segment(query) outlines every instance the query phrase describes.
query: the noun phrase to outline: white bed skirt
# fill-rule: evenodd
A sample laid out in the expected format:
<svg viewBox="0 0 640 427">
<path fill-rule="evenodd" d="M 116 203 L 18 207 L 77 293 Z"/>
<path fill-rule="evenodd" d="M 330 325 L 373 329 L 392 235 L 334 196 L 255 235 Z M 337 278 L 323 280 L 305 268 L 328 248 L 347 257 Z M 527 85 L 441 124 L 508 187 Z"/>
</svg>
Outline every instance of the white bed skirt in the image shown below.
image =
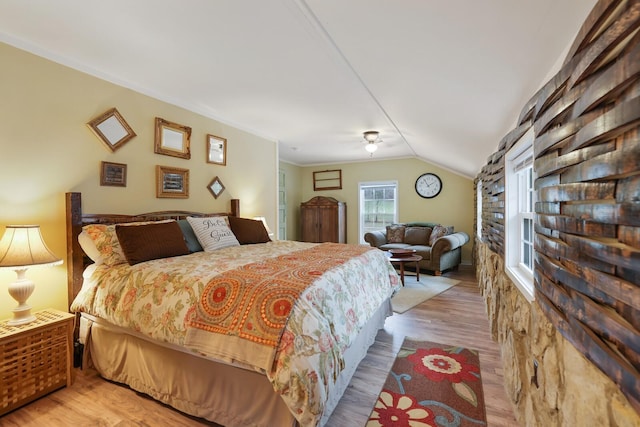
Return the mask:
<svg viewBox="0 0 640 427">
<path fill-rule="evenodd" d="M 297 426 L 296 420 L 264 374 L 211 360 L 185 351 L 177 347 L 156 342 L 137 335 L 133 335 L 104 321 L 83 314 L 81 318 L 81 338 L 92 364 L 104 378 L 129 385 L 133 389 L 146 394 L 183 412 L 230 427 L 259 426 L 269 427 L 278 426 Z M 345 353 L 345 366 L 328 398 L 320 425 L 325 425 L 347 387 L 359 364 L 375 340 L 378 330 L 384 326 L 385 319 L 393 313 L 389 299 L 377 311 L 360 333 L 356 340 Z"/>
</svg>

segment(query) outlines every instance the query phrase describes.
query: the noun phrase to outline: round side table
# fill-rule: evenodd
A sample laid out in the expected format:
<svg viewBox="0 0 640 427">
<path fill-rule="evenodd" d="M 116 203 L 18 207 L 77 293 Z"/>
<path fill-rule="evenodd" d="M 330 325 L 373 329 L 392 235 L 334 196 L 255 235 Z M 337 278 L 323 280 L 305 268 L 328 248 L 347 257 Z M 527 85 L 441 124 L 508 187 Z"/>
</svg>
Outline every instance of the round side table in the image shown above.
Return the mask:
<svg viewBox="0 0 640 427">
<path fill-rule="evenodd" d="M 398 263 L 400 268 L 400 272 L 401 282 L 404 287 L 405 282 L 404 279 L 404 267 L 405 263 L 412 262 L 416 262 L 416 278 L 419 282 L 419 274 L 420 270 L 419 267 L 418 262 L 422 260 L 422 256 L 418 255 L 412 255 L 410 256 L 396 257 L 390 256 L 389 259 L 392 263 Z"/>
</svg>

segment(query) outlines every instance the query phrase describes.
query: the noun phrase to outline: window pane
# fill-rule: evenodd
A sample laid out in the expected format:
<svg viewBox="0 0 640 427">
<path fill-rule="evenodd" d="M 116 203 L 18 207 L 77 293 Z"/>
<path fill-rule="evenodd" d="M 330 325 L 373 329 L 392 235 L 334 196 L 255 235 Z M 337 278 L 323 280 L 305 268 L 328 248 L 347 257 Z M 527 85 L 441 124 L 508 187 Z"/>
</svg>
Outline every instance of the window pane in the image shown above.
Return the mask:
<svg viewBox="0 0 640 427">
<path fill-rule="evenodd" d="M 361 209 L 360 216 L 360 225 L 361 227 L 360 234 L 361 243 L 364 243 L 364 234 L 369 231 L 380 230 L 384 230 L 386 226 L 396 222 L 396 183 L 392 184 L 366 185 L 360 185 L 360 205 Z"/>
<path fill-rule="evenodd" d="M 533 169 L 530 165 L 530 167 L 528 167 L 528 186 L 531 190 L 533 187 Z"/>
<path fill-rule="evenodd" d="M 533 168 L 529 166 L 528 171 L 528 202 L 527 211 L 529 212 L 533 212 Z"/>
</svg>

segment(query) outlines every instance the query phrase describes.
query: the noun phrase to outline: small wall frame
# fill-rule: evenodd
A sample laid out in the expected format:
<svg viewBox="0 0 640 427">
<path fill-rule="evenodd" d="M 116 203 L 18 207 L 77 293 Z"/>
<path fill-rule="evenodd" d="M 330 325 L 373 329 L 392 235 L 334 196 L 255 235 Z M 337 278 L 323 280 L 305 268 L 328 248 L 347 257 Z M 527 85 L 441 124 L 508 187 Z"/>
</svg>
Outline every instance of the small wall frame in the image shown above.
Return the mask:
<svg viewBox="0 0 640 427">
<path fill-rule="evenodd" d="M 113 186 L 126 187 L 127 181 L 127 165 L 125 164 L 108 162 L 102 161 L 100 171 L 100 186 Z"/>
<path fill-rule="evenodd" d="M 191 128 L 186 126 L 175 123 L 156 117 L 155 124 L 154 153 L 161 154 L 186 159 L 190 159 L 190 144 Z"/>
<path fill-rule="evenodd" d="M 213 178 L 213 179 L 208 185 L 207 187 L 212 194 L 216 199 L 220 196 L 225 189 L 225 187 L 222 183 L 218 176 L 217 176 Z"/>
<path fill-rule="evenodd" d="M 341 169 L 332 170 L 318 171 L 313 172 L 313 179 L 314 191 L 327 190 L 331 190 L 342 189 L 342 182 Z"/>
<path fill-rule="evenodd" d="M 185 169 L 165 166 L 156 165 L 156 198 L 189 198 L 189 170 Z"/>
<path fill-rule="evenodd" d="M 207 163 L 222 165 L 226 165 L 227 152 L 227 138 L 222 138 L 208 133 L 207 138 Z"/>
<path fill-rule="evenodd" d="M 87 125 L 91 130 L 105 145 L 110 151 L 114 152 L 131 139 L 135 137 L 136 134 L 115 107 L 88 122 Z"/>
</svg>

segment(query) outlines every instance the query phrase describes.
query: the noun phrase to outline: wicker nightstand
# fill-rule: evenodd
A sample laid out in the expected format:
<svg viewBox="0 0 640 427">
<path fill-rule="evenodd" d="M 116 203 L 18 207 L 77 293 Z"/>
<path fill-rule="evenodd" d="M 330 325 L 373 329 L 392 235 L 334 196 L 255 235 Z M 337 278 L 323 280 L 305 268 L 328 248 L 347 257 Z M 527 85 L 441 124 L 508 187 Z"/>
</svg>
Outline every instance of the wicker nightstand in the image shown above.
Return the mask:
<svg viewBox="0 0 640 427">
<path fill-rule="evenodd" d="M 0 384 L 0 416 L 61 387 L 70 386 L 72 382 L 72 348 L 74 315 L 50 309 L 35 313 L 37 320 L 25 325 L 9 326 L 6 321 L 0 321 Z"/>
</svg>

